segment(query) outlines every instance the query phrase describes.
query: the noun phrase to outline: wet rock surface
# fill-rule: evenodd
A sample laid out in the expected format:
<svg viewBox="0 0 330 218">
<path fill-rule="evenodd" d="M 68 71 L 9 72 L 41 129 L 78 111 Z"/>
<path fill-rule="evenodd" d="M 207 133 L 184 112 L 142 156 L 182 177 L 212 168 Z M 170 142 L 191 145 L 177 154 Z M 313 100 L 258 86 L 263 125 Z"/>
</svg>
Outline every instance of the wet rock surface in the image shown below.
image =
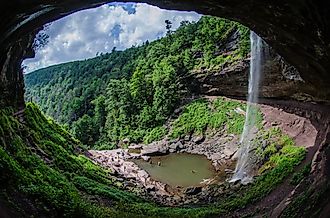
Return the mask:
<svg viewBox="0 0 330 218">
<path fill-rule="evenodd" d="M 185 194 L 190 195 L 195 195 L 201 192 L 202 191 L 202 187 L 189 187 L 184 190 Z"/>
</svg>

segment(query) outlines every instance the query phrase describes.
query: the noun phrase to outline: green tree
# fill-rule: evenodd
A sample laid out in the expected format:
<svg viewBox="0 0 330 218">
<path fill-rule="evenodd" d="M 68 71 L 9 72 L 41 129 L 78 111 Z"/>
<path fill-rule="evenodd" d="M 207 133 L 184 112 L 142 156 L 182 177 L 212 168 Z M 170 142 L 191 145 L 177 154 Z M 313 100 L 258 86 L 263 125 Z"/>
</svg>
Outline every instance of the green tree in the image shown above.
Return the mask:
<svg viewBox="0 0 330 218">
<path fill-rule="evenodd" d="M 94 122 L 96 123 L 100 133 L 100 135 L 103 131 L 103 129 L 105 125 L 106 119 L 106 108 L 105 99 L 104 95 L 100 95 L 99 97 L 95 99 L 92 103 L 95 105 L 94 114 Z"/>
<path fill-rule="evenodd" d="M 98 133 L 97 129 L 95 128 L 95 124 L 93 120 L 89 115 L 85 114 L 79 119 L 73 123 L 73 132 L 75 136 L 81 140 L 81 142 L 87 145 L 89 145 L 93 144 L 94 141 L 95 143 L 95 138 Z"/>
<path fill-rule="evenodd" d="M 154 111 L 157 111 L 156 117 L 156 121 L 159 123 L 165 121 L 166 117 L 170 115 L 170 114 L 174 109 L 175 105 L 178 100 L 178 79 L 176 73 L 176 69 L 169 63 L 168 58 L 160 62 L 156 66 L 154 72 L 153 70 L 152 79 L 154 88 L 153 103 L 153 107 Z"/>
<path fill-rule="evenodd" d="M 169 20 L 165 20 L 165 22 L 166 26 L 165 26 L 167 33 L 167 35 L 169 35 L 173 32 L 171 30 L 172 26 L 172 22 Z"/>
<path fill-rule="evenodd" d="M 120 80 L 111 80 L 108 85 L 106 98 L 106 102 L 107 108 L 106 106 L 107 115 L 105 127 L 105 130 L 110 140 L 116 142 L 125 137 L 129 136 L 131 130 L 135 126 L 131 127 L 134 122 L 132 122 L 132 118 L 136 112 L 135 107 L 132 100 L 132 97 L 129 91 L 129 83 L 125 78 Z"/>
</svg>

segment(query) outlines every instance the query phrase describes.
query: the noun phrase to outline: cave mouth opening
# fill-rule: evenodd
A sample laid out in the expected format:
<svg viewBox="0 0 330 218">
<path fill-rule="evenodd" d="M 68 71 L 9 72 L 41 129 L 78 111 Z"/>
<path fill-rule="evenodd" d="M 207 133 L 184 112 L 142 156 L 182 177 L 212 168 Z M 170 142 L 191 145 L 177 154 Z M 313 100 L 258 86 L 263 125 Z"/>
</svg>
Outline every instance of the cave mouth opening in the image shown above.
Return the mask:
<svg viewBox="0 0 330 218">
<path fill-rule="evenodd" d="M 225 183 L 231 175 L 235 161 L 231 157 L 238 147 L 230 148 L 224 144 L 217 150 L 211 147 L 218 155 L 212 157 L 212 151 L 202 151 L 203 144 L 197 146 L 197 138 L 210 133 L 205 130 L 200 131 L 196 125 L 190 132 L 183 131 L 179 125 L 171 132 L 171 125 L 178 121 L 170 118 L 175 109 L 196 103 L 200 111 L 192 119 L 198 119 L 199 113 L 209 113 L 205 106 L 209 104 L 232 113 L 233 108 L 221 108 L 220 104 L 228 101 L 220 98 L 213 101 L 203 97 L 204 93 L 199 93 L 200 87 L 193 84 L 200 69 L 215 72 L 235 66 L 237 61 L 245 66 L 241 73 L 246 74 L 249 49 L 249 29 L 238 23 L 224 19 L 200 15 L 192 12 L 167 11 L 145 4 L 129 4 L 115 3 L 75 13 L 45 26 L 37 35 L 33 45 L 36 53 L 35 58 L 23 61 L 23 67 L 26 71 L 25 76 L 26 100 L 38 103 L 42 111 L 64 125 L 88 148 L 91 154 L 101 154 L 108 159 L 117 159 L 125 163 L 108 164 L 104 167 L 114 170 L 117 164 L 121 166 L 130 165 L 132 161 L 125 162 L 128 155 L 131 159 L 138 158 L 135 167 L 138 172 L 148 172 L 151 183 L 141 183 L 147 189 L 156 184 L 169 186 L 172 190 L 163 190 L 168 194 L 178 196 L 185 193 L 188 186 L 206 187 L 212 184 Z M 183 137 L 191 137 L 185 143 L 196 143 L 195 148 L 173 144 L 167 151 L 172 154 L 157 157 L 162 164 L 158 169 L 152 154 L 134 156 L 124 149 L 144 143 L 151 144 L 167 137 L 177 140 Z M 184 170 L 180 173 L 166 176 L 175 178 L 166 181 L 164 173 L 187 164 L 196 169 Z M 217 140 L 231 140 L 231 144 L 237 143 L 237 139 L 233 140 L 219 135 L 222 130 L 221 124 L 217 124 L 212 134 L 218 133 Z M 215 143 L 215 138 L 206 136 L 206 142 Z M 123 178 L 128 177 L 125 172 L 115 169 Z M 210 116 L 205 116 L 209 123 L 214 122 Z M 117 157 L 113 150 L 124 155 Z M 95 162 L 99 162 L 95 155 L 91 155 Z M 224 153 L 225 148 L 233 151 Z M 118 114 L 118 108 L 124 112 Z M 172 202 L 165 201 L 166 206 Z M 244 108 L 237 103 L 232 104 Z M 160 195 L 159 190 L 154 197 Z M 240 134 L 239 129 L 234 134 Z M 139 179 L 139 174 L 133 175 Z M 183 78 L 190 78 L 186 82 Z M 126 145 L 124 141 L 130 141 Z M 244 116 L 240 115 L 239 120 Z"/>
<path fill-rule="evenodd" d="M 254 199 L 259 199 L 260 196 L 258 195 L 254 195 L 253 193 L 250 195 L 245 195 L 243 196 L 243 200 L 246 202 L 254 202 L 253 198 Z M 194 105 L 191 107 L 192 111 L 197 109 L 201 107 L 203 107 L 203 100 L 201 101 L 196 101 L 196 105 Z M 197 141 L 202 140 L 203 135 L 191 135 L 188 137 L 191 137 L 188 141 L 192 139 Z M 206 211 L 206 212 L 204 211 L 206 214 L 212 214 L 217 213 L 221 214 L 221 210 L 225 207 L 220 207 L 220 211 L 214 212 L 217 210 L 214 208 L 211 209 L 214 211 L 210 212 L 211 210 L 207 212 L 207 211 L 209 209 L 205 209 Z M 162 134 L 162 133 L 164 129 L 160 128 L 158 128 L 151 134 L 149 135 L 153 135 Z M 234 207 L 236 208 L 241 207 L 245 207 L 239 204 L 241 203 L 235 200 L 233 208 Z M 195 193 L 200 191 L 197 189 L 192 189 L 194 188 L 186 190 L 189 193 Z M 239 189 L 243 187 L 237 186 L 237 184 L 233 184 L 233 189 Z M 104 99 L 100 98 L 98 102 L 99 107 L 104 101 Z M 194 203 L 195 199 L 192 199 L 191 201 L 187 203 L 188 205 Z M 262 172 L 267 172 L 268 168 L 264 168 L 263 167 Z M 83 120 L 82 124 L 83 122 L 88 123 L 88 116 L 87 119 Z M 124 86 L 123 89 L 125 89 L 129 88 L 129 86 Z M 149 187 L 151 192 L 154 188 L 155 187 Z M 242 197 L 239 192 L 238 197 L 238 198 L 235 199 L 239 199 L 239 197 Z M 277 180 L 276 175 L 271 175 L 275 177 L 273 178 Z M 15 86 L 15 88 L 10 90 L 16 90 L 17 86 Z M 227 203 L 230 205 L 233 205 L 232 202 Z M 222 186 L 223 189 L 226 189 L 226 186 Z M 19 88 L 21 91 L 23 87 L 19 87 Z M 77 104 L 81 104 L 79 102 L 75 101 Z M 117 96 L 121 95 L 121 93 L 118 93 Z M 73 10 L 68 8 L 70 8 L 70 7 L 66 8 L 69 10 Z M 168 60 L 168 62 L 174 61 L 172 60 Z M 165 64 L 167 63 L 163 63 L 165 68 L 166 65 Z M 114 83 L 114 87 L 116 87 L 115 85 L 119 85 Z M 50 99 L 50 101 L 53 101 L 55 99 Z M 275 150 L 279 148 L 275 146 Z M 90 129 L 88 129 L 88 131 L 93 131 Z M 284 175 L 277 175 L 279 177 Z M 238 108 L 234 108 L 231 110 L 233 110 Z M 266 151 L 271 153 L 272 151 Z M 273 177 L 267 177 L 268 179 Z M 221 200 L 227 200 L 222 198 Z M 285 163 L 279 162 L 282 164 L 284 164 Z M 274 130 L 276 134 L 278 133 Z M 270 150 L 271 150 L 274 148 L 270 148 Z M 122 180 L 119 180 L 119 184 L 120 182 Z M 257 186 L 256 188 L 258 190 L 259 190 Z M 15 83 L 18 81 L 14 81 Z M 237 110 L 238 112 L 241 110 Z M 301 156 L 301 152 L 299 155 Z M 173 212 L 176 213 L 177 211 Z M 48 19 L 53 19 L 51 18 L 50 18 Z M 118 90 L 116 89 L 115 89 L 113 90 Z M 8 97 L 7 101 L 9 99 Z M 181 134 L 179 133 L 178 133 L 176 134 Z M 89 138 L 86 139 L 89 140 Z M 120 186 L 120 185 L 121 184 L 117 185 Z M 290 49 L 289 46 L 288 48 Z M 2 100 L 1 103 L 2 105 Z M 215 194 L 214 191 L 213 193 Z M 269 38 L 268 40 L 270 40 Z M 279 50 L 281 50 L 280 48 Z M 9 73 L 11 73 L 10 71 Z M 100 111 L 102 111 L 101 109 Z M 235 113 L 237 113 L 236 111 Z M 267 175 L 269 175 L 268 173 Z M 264 185 L 266 185 L 265 183 Z M 206 200 L 205 202 L 207 202 Z M 78 9 L 78 6 L 77 7 Z M 96 106 L 95 107 L 96 109 Z M 291 144 L 291 141 L 290 142 Z M 243 188 L 244 190 L 244 187 Z"/>
</svg>

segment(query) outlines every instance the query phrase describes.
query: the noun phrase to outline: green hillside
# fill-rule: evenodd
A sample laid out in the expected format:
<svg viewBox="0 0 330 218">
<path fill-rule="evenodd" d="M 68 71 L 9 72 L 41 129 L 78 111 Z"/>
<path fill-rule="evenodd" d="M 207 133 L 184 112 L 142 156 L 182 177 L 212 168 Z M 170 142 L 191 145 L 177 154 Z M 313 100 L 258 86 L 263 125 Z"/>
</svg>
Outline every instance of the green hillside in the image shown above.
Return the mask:
<svg viewBox="0 0 330 218">
<path fill-rule="evenodd" d="M 151 141 L 147 136 L 156 132 L 160 138 L 166 132 L 161 129 L 175 109 L 184 103 L 186 98 L 199 93 L 194 84 L 194 80 L 190 72 L 200 70 L 220 69 L 246 57 L 249 51 L 249 30 L 237 23 L 222 19 L 204 16 L 196 23 L 182 22 L 180 27 L 174 32 L 168 30 L 167 36 L 152 42 L 146 42 L 138 47 L 133 47 L 124 51 L 115 51 L 87 60 L 62 64 L 35 71 L 25 76 L 26 88 L 26 99 L 36 102 L 46 114 L 54 118 L 59 122 L 66 125 L 84 144 L 96 147 L 111 148 L 120 140 L 127 138 L 134 142 Z M 233 37 L 237 37 L 232 47 L 227 47 Z"/>
</svg>

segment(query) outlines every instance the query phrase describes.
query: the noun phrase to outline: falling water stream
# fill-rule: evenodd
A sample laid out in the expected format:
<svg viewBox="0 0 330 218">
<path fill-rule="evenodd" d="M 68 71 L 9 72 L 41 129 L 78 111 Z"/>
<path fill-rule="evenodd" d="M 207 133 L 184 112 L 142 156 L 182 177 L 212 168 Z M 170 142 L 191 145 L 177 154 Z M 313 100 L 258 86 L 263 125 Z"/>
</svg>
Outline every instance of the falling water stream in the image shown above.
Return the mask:
<svg viewBox="0 0 330 218">
<path fill-rule="evenodd" d="M 252 167 L 250 162 L 249 164 L 250 156 L 250 149 L 254 136 L 256 132 L 256 118 L 258 109 L 256 104 L 258 100 L 259 88 L 260 74 L 261 76 L 263 57 L 263 41 L 258 35 L 251 31 L 250 36 L 251 47 L 250 70 L 249 76 L 248 95 L 248 100 L 247 105 L 245 122 L 243 132 L 241 136 L 240 143 L 240 147 L 238 155 L 238 159 L 235 171 L 233 176 L 230 181 L 233 182 L 239 180 L 244 184 L 248 183 L 252 181 Z"/>
</svg>

